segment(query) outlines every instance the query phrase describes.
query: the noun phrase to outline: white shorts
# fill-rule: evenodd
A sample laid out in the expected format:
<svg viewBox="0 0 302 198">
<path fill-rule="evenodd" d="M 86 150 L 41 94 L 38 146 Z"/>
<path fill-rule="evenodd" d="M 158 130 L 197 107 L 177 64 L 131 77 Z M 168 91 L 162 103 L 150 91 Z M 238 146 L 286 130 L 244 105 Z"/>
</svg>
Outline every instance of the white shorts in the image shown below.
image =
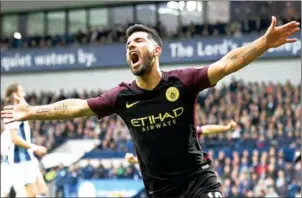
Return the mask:
<svg viewBox="0 0 302 198">
<path fill-rule="evenodd" d="M 10 191 L 11 187 L 13 186 L 12 171 L 10 165 L 7 163 L 1 163 L 1 197 L 7 196 Z"/>
<path fill-rule="evenodd" d="M 13 181 L 15 185 L 21 185 L 23 186 L 28 184 L 32 184 L 36 183 L 36 180 L 38 175 L 39 169 L 37 165 L 38 164 L 33 161 L 25 161 L 27 162 L 16 163 L 11 165 L 11 169 L 14 174 L 13 179 L 14 177 L 14 181 Z"/>
</svg>

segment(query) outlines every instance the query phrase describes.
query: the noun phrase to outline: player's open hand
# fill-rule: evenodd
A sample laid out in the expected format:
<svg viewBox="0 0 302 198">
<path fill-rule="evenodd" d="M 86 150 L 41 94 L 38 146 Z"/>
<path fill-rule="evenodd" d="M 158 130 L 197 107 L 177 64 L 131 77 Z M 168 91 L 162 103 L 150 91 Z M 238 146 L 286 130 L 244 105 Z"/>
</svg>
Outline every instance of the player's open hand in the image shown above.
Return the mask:
<svg viewBox="0 0 302 198">
<path fill-rule="evenodd" d="M 23 121 L 28 119 L 29 115 L 29 104 L 24 100 L 26 99 L 20 99 L 18 104 L 16 105 L 12 105 L 4 106 L 3 110 L 1 112 L 1 117 L 3 120 L 5 125 L 6 124 L 16 121 Z"/>
<path fill-rule="evenodd" d="M 280 46 L 286 43 L 292 43 L 296 41 L 298 40 L 295 38 L 287 38 L 298 32 L 300 30 L 299 25 L 301 24 L 295 21 L 292 21 L 281 26 L 276 27 L 277 21 L 276 19 L 273 15 L 271 24 L 270 26 L 265 34 L 266 41 L 269 48 L 275 48 Z"/>
<path fill-rule="evenodd" d="M 231 120 L 228 124 L 229 125 L 227 125 L 229 130 L 235 130 L 237 127 L 237 123 L 235 121 Z"/>
</svg>

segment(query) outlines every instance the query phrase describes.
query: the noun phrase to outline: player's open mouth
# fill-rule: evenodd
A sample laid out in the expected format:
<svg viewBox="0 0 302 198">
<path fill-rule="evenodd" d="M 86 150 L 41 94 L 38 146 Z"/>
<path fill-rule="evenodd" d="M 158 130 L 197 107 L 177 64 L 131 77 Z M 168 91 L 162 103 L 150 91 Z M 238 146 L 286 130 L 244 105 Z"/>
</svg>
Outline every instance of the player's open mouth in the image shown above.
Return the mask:
<svg viewBox="0 0 302 198">
<path fill-rule="evenodd" d="M 140 65 L 140 57 L 138 52 L 137 51 L 133 51 L 128 55 L 130 55 L 130 59 L 131 59 L 132 66 L 136 67 L 139 63 Z"/>
</svg>

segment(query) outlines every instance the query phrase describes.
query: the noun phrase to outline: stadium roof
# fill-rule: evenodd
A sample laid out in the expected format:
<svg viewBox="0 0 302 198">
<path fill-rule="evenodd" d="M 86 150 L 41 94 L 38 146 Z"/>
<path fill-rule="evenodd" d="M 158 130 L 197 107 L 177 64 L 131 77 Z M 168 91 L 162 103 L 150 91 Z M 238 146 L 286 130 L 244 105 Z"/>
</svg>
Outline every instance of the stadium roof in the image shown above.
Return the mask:
<svg viewBox="0 0 302 198">
<path fill-rule="evenodd" d="M 121 0 L 109 1 L 55 1 L 42 0 L 38 1 L 2 1 L 1 4 L 1 13 L 16 12 L 38 11 L 41 10 L 50 10 L 66 8 L 82 8 L 84 7 L 104 5 L 123 4 L 136 2 L 140 2 L 139 0 L 125 1 Z"/>
</svg>

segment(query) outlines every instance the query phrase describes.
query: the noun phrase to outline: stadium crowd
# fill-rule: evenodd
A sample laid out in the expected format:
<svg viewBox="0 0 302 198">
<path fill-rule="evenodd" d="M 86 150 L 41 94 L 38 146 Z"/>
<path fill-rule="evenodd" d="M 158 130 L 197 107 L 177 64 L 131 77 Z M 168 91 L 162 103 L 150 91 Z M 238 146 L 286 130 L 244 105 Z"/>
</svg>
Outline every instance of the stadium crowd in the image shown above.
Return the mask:
<svg viewBox="0 0 302 198">
<path fill-rule="evenodd" d="M 232 118 L 239 124 L 237 130 L 214 136 L 200 136 L 200 145 L 213 157 L 213 164 L 223 184 L 225 194 L 230 197 L 255 196 L 263 196 L 270 197 L 274 195 L 285 196 L 290 196 L 301 189 L 301 164 L 293 164 L 293 156 L 295 151 L 301 147 L 301 135 L 299 130 L 301 126 L 301 110 L 299 86 L 294 86 L 289 81 L 285 84 L 261 83 L 246 83 L 242 81 L 233 79 L 229 85 L 222 85 L 219 89 L 213 88 L 200 93 L 196 110 L 196 125 L 225 123 Z M 135 152 L 127 128 L 122 120 L 116 114 L 98 121 L 96 117 L 75 119 L 71 121 L 35 121 L 31 122 L 34 143 L 44 145 L 51 150 L 70 138 L 83 139 L 101 139 L 101 144 L 95 150 L 127 152 Z M 69 168 L 69 172 L 77 174 L 81 178 L 93 178 L 132 177 L 140 175 L 133 169 L 124 167 L 104 169 L 100 163 L 99 167 L 88 166 L 83 169 L 76 165 Z M 45 104 L 68 98 L 86 98 L 98 96 L 99 92 L 84 90 L 81 94 L 76 91 L 67 94 L 62 90 L 59 94 L 44 92 L 40 94 L 32 93 L 27 93 L 27 101 L 31 104 Z M 63 169 L 59 169 L 58 176 Z M 67 167 L 63 170 L 68 172 Z"/>
<path fill-rule="evenodd" d="M 301 97 L 299 86 L 293 86 L 289 81 L 285 85 L 269 83 L 244 83 L 240 81 L 233 80 L 228 87 L 223 85 L 221 89 L 212 89 L 207 93 L 200 95 L 197 118 L 197 125 L 203 125 L 209 123 L 222 123 L 231 118 L 239 122 L 239 126 L 237 130 L 232 133 L 227 133 L 212 137 L 200 136 L 200 142 L 203 148 L 207 149 L 214 160 L 213 164 L 223 184 L 225 195 L 231 197 L 277 197 L 279 196 L 292 197 L 299 191 L 301 195 L 301 163 L 294 165 L 293 160 L 294 152 L 301 149 L 301 135 L 300 131 L 301 127 L 301 105 L 299 102 Z"/>
<path fill-rule="evenodd" d="M 277 21 L 281 24 L 294 20 L 301 22 L 301 12 L 295 2 L 277 2 L 279 3 L 273 6 L 274 2 L 249 2 L 232 2 L 231 9 L 234 14 L 231 14 L 231 19 L 227 23 L 217 21 L 212 23 L 210 22 L 200 23 L 192 23 L 188 25 L 183 25 L 177 28 L 177 31 L 173 32 L 169 32 L 163 24 L 159 20 L 153 27 L 163 39 L 185 39 L 197 37 L 218 36 L 228 36 L 239 37 L 245 34 L 258 33 L 263 33 L 267 28 L 270 25 L 271 15 L 275 15 L 277 17 Z M 109 27 L 103 27 L 83 29 L 78 30 L 76 33 L 70 33 L 62 35 L 33 35 L 25 36 L 21 39 L 16 39 L 12 37 L 1 37 L 0 41 L 2 49 L 11 48 L 45 48 L 61 46 L 70 46 L 88 44 L 99 44 L 124 43 L 126 39 L 125 34 L 125 30 L 135 22 L 130 22 L 127 24 L 113 24 L 113 29 Z M 269 9 L 277 5 L 284 7 L 281 8 Z M 276 13 L 277 9 L 284 9 L 284 13 L 280 12 Z M 245 13 L 242 17 L 239 13 Z M 149 24 L 144 24 L 151 27 L 153 26 Z M 141 23 L 139 20 L 135 23 Z"/>
<path fill-rule="evenodd" d="M 113 179 L 117 178 L 119 179 L 124 178 L 133 179 L 137 179 L 141 178 L 141 176 L 139 170 L 133 165 L 125 166 L 121 163 L 118 167 L 112 165 L 106 168 L 104 166 L 101 161 L 97 161 L 98 163 L 97 165 L 93 164 L 88 160 L 88 162 L 86 166 L 81 166 L 80 163 L 76 163 L 73 165 L 68 167 L 61 165 L 55 168 L 50 169 L 45 175 L 45 177 L 47 181 L 52 181 L 55 177 L 59 184 L 60 183 L 66 183 L 62 180 L 60 179 L 68 180 L 68 182 L 72 182 L 78 179 L 98 179 L 109 178 Z"/>
<path fill-rule="evenodd" d="M 133 165 L 125 166 L 121 163 L 118 167 L 111 165 L 109 167 L 105 168 L 100 160 L 97 165 L 92 163 L 88 160 L 87 166 L 82 167 L 79 162 L 73 165 L 68 167 L 61 165 L 57 167 L 49 169 L 50 170 L 45 171 L 44 177 L 46 182 L 50 182 L 54 181 L 56 188 L 55 193 L 56 191 L 56 197 L 64 197 L 64 193 L 68 188 L 66 188 L 66 183 L 74 187 L 80 179 L 88 179 L 86 180 L 93 179 L 135 179 L 133 180 L 141 179 L 141 175 L 139 169 Z M 73 189 L 71 188 L 68 189 Z"/>
</svg>

